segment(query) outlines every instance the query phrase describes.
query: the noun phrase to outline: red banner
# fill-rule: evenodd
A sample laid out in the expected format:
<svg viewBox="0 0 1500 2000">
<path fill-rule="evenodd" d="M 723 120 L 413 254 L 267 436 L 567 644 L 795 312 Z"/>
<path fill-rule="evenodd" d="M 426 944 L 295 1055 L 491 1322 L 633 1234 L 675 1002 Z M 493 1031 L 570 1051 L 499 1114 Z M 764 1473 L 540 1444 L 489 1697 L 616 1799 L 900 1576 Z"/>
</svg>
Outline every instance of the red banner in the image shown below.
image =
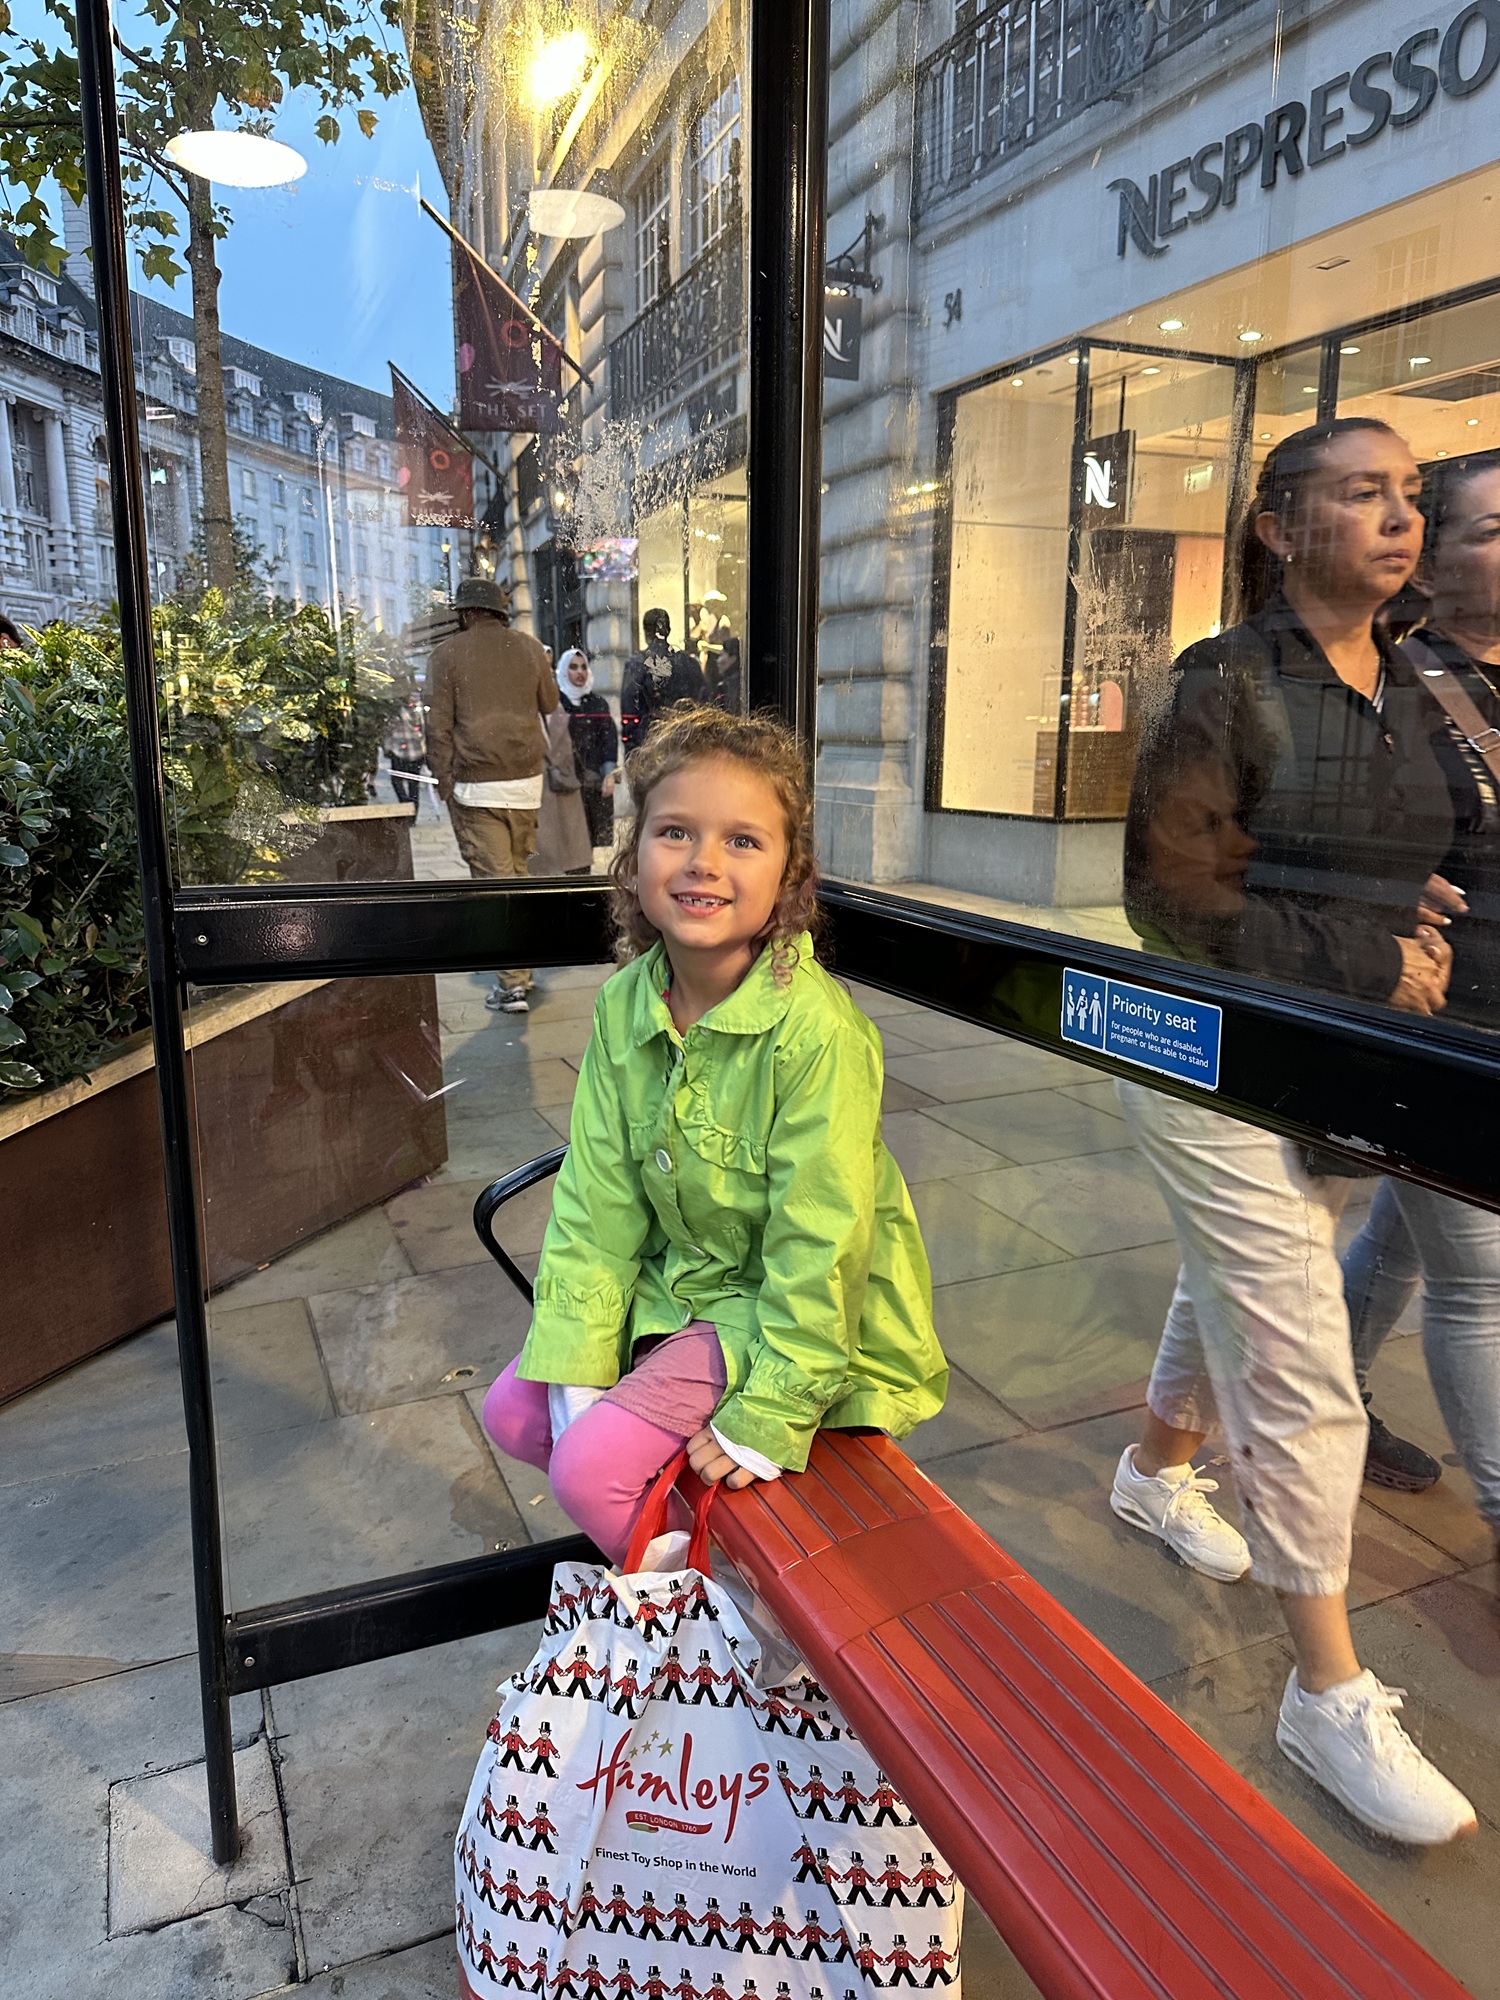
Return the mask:
<svg viewBox="0 0 1500 2000">
<path fill-rule="evenodd" d="M 473 456 L 438 418 L 431 413 L 393 371 L 392 384 L 396 435 L 400 460 L 398 479 L 410 525 L 473 527 Z"/>
<path fill-rule="evenodd" d="M 536 326 L 521 301 L 463 246 L 454 247 L 456 333 L 458 341 L 459 423 L 463 428 L 481 432 L 528 432 L 549 435 L 559 432 L 562 348 L 555 338 Z"/>
</svg>

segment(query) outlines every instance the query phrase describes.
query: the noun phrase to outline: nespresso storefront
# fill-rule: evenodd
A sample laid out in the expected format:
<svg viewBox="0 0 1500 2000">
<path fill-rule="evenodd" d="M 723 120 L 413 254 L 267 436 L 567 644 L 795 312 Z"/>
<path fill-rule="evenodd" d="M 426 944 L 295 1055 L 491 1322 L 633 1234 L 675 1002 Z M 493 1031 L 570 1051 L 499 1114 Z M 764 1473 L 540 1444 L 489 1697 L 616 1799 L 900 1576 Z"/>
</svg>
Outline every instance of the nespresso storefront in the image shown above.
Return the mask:
<svg viewBox="0 0 1500 2000">
<path fill-rule="evenodd" d="M 1037 901 L 1115 903 L 1119 840 L 1139 735 L 1174 656 L 1230 616 L 1227 554 L 1267 450 L 1301 425 L 1333 416 L 1377 416 L 1405 437 L 1420 465 L 1500 445 L 1500 3 L 1481 0 L 1427 15 L 1382 5 L 1325 9 L 1300 37 L 1220 75 L 1123 136 L 1116 131 L 983 229 L 990 255 L 968 276 L 964 320 L 995 358 L 939 397 L 937 492 L 950 502 L 936 522 L 927 812 L 1099 824 L 1070 879 Z M 1030 267 L 1024 297 L 1005 272 Z M 989 844 L 991 882 L 1006 839 Z M 1032 335 L 1007 349 L 1003 328 Z"/>
</svg>

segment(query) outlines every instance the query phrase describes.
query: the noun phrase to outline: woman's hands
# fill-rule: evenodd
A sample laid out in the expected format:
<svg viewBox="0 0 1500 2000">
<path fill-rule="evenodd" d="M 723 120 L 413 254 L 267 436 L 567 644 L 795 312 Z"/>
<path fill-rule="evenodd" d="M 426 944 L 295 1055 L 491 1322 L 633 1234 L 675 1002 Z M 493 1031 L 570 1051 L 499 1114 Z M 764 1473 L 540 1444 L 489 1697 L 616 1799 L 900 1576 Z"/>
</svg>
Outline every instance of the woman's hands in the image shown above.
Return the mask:
<svg viewBox="0 0 1500 2000">
<path fill-rule="evenodd" d="M 1444 1007 L 1452 963 L 1452 948 L 1432 927 L 1420 925 L 1414 938 L 1397 936 L 1395 940 L 1401 953 L 1403 970 L 1388 1003 L 1395 1008 L 1421 1015 L 1434 1015 Z"/>
<path fill-rule="evenodd" d="M 1463 891 L 1435 873 L 1429 877 L 1420 894 L 1417 915 L 1422 922 L 1440 927 L 1447 927 L 1453 916 L 1468 914 L 1468 905 Z"/>
<path fill-rule="evenodd" d="M 734 1491 L 750 1485 L 757 1475 L 737 1463 L 722 1449 L 710 1426 L 706 1426 L 686 1442 L 689 1465 L 705 1484 L 713 1485 L 723 1481 Z"/>
</svg>

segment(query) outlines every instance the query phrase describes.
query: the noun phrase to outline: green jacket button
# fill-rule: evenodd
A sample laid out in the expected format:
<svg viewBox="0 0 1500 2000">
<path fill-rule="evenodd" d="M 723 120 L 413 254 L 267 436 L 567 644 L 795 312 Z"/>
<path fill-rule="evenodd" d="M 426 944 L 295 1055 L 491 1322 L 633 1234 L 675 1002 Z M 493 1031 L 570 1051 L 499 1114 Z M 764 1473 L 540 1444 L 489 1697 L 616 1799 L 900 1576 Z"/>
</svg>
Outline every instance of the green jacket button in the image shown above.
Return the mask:
<svg viewBox="0 0 1500 2000">
<path fill-rule="evenodd" d="M 672 1168 L 672 1158 L 665 1149 L 659 1148 L 655 1155 L 656 1164 L 663 1173 L 669 1173 Z"/>
</svg>

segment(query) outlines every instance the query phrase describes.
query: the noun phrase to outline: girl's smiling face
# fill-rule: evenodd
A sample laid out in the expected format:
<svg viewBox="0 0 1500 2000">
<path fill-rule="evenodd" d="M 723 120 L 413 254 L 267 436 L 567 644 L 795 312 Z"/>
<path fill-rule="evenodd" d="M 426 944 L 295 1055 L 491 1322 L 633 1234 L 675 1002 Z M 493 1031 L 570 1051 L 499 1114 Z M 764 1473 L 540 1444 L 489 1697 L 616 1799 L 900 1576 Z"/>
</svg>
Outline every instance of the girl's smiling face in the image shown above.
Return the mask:
<svg viewBox="0 0 1500 2000">
<path fill-rule="evenodd" d="M 749 948 L 771 921 L 785 874 L 789 845 L 784 810 L 772 784 L 738 759 L 714 758 L 673 773 L 656 784 L 647 800 L 638 852 L 637 892 L 643 914 L 661 935 L 670 957 L 677 950 L 721 958 Z"/>
</svg>

